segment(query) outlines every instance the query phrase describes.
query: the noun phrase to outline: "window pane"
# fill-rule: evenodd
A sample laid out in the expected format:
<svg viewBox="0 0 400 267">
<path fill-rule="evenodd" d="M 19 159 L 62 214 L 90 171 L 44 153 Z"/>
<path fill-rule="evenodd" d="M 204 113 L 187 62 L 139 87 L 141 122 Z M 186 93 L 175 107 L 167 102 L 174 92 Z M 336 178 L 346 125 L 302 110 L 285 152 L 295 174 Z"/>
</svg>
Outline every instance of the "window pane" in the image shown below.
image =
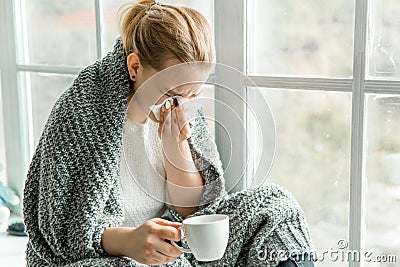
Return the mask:
<svg viewBox="0 0 400 267">
<path fill-rule="evenodd" d="M 197 97 L 201 100 L 203 98 L 202 103 L 206 103 L 202 105 L 202 106 L 205 118 L 210 129 L 212 137 L 215 141 L 215 107 L 214 103 L 215 99 L 215 86 L 210 84 L 205 84 L 202 86 L 202 90 L 201 94 Z"/>
<path fill-rule="evenodd" d="M 400 69 L 398 68 L 400 64 L 400 33 L 399 29 L 400 25 L 400 1 L 396 0 L 382 0 L 378 1 L 370 1 L 370 16 L 369 27 L 371 28 L 368 32 L 369 45 L 367 47 L 369 50 L 369 68 L 367 72 L 370 77 L 393 78 L 400 78 Z"/>
<path fill-rule="evenodd" d="M 22 39 L 28 41 L 26 43 L 29 56 L 22 64 L 42 64 L 73 65 L 84 66 L 96 61 L 96 42 L 94 1 L 66 0 L 47 0 L 25 1 L 20 1 L 26 5 L 26 17 L 27 37 Z M 20 59 L 24 51 L 19 51 Z"/>
<path fill-rule="evenodd" d="M 0 74 L 0 181 L 4 183 L 5 184 L 7 184 L 6 180 L 6 158 L 5 151 L 4 132 L 4 121 L 5 123 L 3 116 L 2 87 L 1 76 L 1 71 Z"/>
<path fill-rule="evenodd" d="M 125 0 L 107 0 L 101 1 L 101 5 L 102 25 L 103 29 L 102 31 L 103 51 L 103 55 L 107 55 L 107 52 L 112 51 L 115 41 L 119 35 L 119 16 L 118 11 L 121 6 L 128 2 Z"/>
<path fill-rule="evenodd" d="M 266 182 L 276 183 L 288 189 L 298 201 L 304 210 L 310 229 L 314 245 L 319 253 L 331 248 L 337 249 L 338 240 L 343 239 L 348 240 L 349 187 L 350 157 L 351 103 L 351 95 L 348 93 L 271 89 L 262 88 L 262 92 L 269 104 L 275 121 L 276 133 L 276 148 L 274 161 Z M 332 262 L 325 258 L 324 262 L 316 262 L 316 266 L 347 266 L 346 262 Z M 252 97 L 251 91 L 256 89 L 250 88 L 250 105 L 256 101 Z M 251 155 L 253 160 L 259 155 Z"/>
<path fill-rule="evenodd" d="M 204 0 L 200 1 L 196 0 L 163 0 L 159 2 L 165 3 L 169 3 L 175 5 L 181 5 L 189 7 L 194 9 L 198 11 L 206 18 L 210 25 L 213 32 L 214 32 L 214 0 Z"/>
<path fill-rule="evenodd" d="M 397 261 L 400 261 L 400 241 L 398 237 L 400 236 L 400 215 L 398 211 L 400 210 L 400 141 L 399 137 L 400 127 L 400 95 L 381 95 L 371 94 L 367 96 L 367 115 L 366 134 L 368 142 L 366 164 L 367 187 L 366 204 L 366 229 L 365 248 L 374 254 L 371 256 L 382 255 L 397 255 Z M 387 262 L 378 264 L 368 264 L 368 266 L 393 266 L 397 264 Z"/>
<path fill-rule="evenodd" d="M 112 49 L 116 39 L 119 35 L 119 17 L 118 10 L 121 6 L 127 2 L 126 0 L 104 0 L 106 1 L 101 1 L 103 21 L 103 29 L 104 27 L 103 36 L 103 53 L 105 54 Z M 207 19 L 213 30 L 214 20 L 214 0 L 205 0 L 201 1 L 195 0 L 170 0 L 168 1 L 158 1 L 161 3 L 166 3 L 177 5 L 182 5 L 190 7 L 195 9 L 203 14 Z"/>
<path fill-rule="evenodd" d="M 342 77 L 352 77 L 354 6 L 354 1 L 342 0 L 331 1 L 305 0 L 255 0 L 249 1 L 248 14 L 248 47 L 249 73 L 253 75 L 296 75 Z"/>
<path fill-rule="evenodd" d="M 73 82 L 74 76 L 67 76 L 48 74 L 33 73 L 29 73 L 22 72 L 20 75 L 21 81 L 25 84 L 31 85 L 32 108 L 34 137 L 35 148 L 52 108 L 56 101 L 59 97 Z M 25 79 L 26 83 L 23 82 Z"/>
</svg>

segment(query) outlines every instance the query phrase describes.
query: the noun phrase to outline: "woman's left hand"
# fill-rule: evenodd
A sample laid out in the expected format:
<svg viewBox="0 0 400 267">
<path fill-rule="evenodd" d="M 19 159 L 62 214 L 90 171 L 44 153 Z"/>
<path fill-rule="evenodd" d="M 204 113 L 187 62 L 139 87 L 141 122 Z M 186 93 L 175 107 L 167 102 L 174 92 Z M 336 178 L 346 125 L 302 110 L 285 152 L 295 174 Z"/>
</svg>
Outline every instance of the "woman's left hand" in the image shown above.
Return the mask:
<svg viewBox="0 0 400 267">
<path fill-rule="evenodd" d="M 178 99 L 176 98 L 172 101 L 168 101 L 170 102 L 169 106 L 166 102 L 161 110 L 159 126 L 158 131 L 158 135 L 161 139 L 165 149 L 172 145 L 176 147 L 177 144 L 180 144 L 187 140 L 191 135 L 191 130 L 182 106 Z M 177 107 L 173 102 L 178 103 Z"/>
</svg>

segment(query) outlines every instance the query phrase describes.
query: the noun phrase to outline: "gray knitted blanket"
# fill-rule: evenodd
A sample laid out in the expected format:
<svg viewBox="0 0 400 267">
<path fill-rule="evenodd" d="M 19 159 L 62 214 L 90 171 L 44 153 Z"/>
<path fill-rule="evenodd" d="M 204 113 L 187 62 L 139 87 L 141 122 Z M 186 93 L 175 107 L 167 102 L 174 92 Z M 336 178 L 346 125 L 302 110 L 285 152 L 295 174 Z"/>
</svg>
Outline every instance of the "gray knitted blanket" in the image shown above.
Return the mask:
<svg viewBox="0 0 400 267">
<path fill-rule="evenodd" d="M 119 178 L 119 166 L 123 129 L 126 118 L 127 100 L 129 89 L 129 78 L 126 66 L 126 57 L 119 37 L 112 52 L 102 59 L 82 70 L 69 89 L 65 91 L 55 104 L 43 131 L 29 167 L 24 191 L 23 208 L 24 219 L 29 237 L 26 252 L 27 266 L 139 266 L 136 262 L 128 258 L 107 256 L 101 245 L 101 235 L 105 227 L 122 225 L 123 209 L 120 202 L 117 183 Z M 213 262 L 199 262 L 190 254 L 184 254 L 174 262 L 164 266 L 259 266 L 276 265 L 279 259 L 273 252 L 288 252 L 280 256 L 283 260 L 289 256 L 289 252 L 295 250 L 299 252 L 311 251 L 310 236 L 302 210 L 293 197 L 285 190 L 276 185 L 268 184 L 254 190 L 246 190 L 231 194 L 225 193 L 222 166 L 218 155 L 209 151 L 217 151 L 203 114 L 202 110 L 198 110 L 199 117 L 191 124 L 192 136 L 188 139 L 194 162 L 204 180 L 206 187 L 201 200 L 199 211 L 192 215 L 220 213 L 230 215 L 230 230 L 229 243 L 223 258 Z M 182 221 L 182 217 L 167 205 L 162 217 L 174 221 Z M 276 256 L 265 257 L 266 253 Z M 186 240 L 181 241 L 186 246 Z"/>
</svg>

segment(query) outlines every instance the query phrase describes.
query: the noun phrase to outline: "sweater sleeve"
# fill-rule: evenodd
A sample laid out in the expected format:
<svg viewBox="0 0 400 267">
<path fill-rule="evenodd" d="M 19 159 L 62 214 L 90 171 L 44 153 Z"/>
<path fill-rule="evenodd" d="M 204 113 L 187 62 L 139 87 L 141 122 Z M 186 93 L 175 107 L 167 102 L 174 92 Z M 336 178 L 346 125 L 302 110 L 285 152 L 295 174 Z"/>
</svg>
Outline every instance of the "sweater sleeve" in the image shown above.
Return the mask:
<svg viewBox="0 0 400 267">
<path fill-rule="evenodd" d="M 103 134 L 99 131 L 99 127 L 84 121 L 82 114 L 75 114 L 72 107 L 66 102 L 61 100 L 56 103 L 50 116 L 36 150 L 28 172 L 24 190 L 24 218 L 29 238 L 29 246 L 34 252 L 29 253 L 30 257 L 26 260 L 34 264 L 38 259 L 52 265 L 61 265 L 78 261 L 83 259 L 107 256 L 101 245 L 101 236 L 106 227 L 119 225 L 122 217 L 122 210 L 117 201 L 117 180 L 119 168 L 119 146 L 108 144 L 118 144 L 118 135 L 112 132 L 117 129 L 105 129 Z"/>
</svg>

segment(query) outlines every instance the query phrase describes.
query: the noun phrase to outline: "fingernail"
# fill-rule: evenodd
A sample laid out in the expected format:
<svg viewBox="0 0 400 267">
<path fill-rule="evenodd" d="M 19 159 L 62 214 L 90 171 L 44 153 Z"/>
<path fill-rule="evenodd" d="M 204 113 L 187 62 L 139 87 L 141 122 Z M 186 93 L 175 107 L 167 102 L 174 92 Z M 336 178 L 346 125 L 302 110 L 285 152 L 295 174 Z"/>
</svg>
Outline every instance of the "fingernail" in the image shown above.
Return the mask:
<svg viewBox="0 0 400 267">
<path fill-rule="evenodd" d="M 169 109 L 170 107 L 170 103 L 168 99 L 165 104 L 166 109 Z"/>
<path fill-rule="evenodd" d="M 179 102 L 178 102 L 177 98 L 174 98 L 174 104 L 177 108 L 179 106 Z"/>
</svg>

